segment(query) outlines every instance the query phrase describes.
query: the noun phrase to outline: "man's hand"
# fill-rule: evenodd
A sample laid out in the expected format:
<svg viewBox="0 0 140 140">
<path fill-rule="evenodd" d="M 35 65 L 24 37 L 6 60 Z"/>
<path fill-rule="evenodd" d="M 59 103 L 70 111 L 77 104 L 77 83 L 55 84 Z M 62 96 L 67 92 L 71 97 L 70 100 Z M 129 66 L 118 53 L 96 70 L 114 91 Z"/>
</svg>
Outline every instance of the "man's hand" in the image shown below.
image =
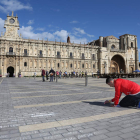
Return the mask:
<svg viewBox="0 0 140 140">
<path fill-rule="evenodd" d="M 109 100 L 107 100 L 103 103 L 106 104 L 112 102 Z"/>
</svg>

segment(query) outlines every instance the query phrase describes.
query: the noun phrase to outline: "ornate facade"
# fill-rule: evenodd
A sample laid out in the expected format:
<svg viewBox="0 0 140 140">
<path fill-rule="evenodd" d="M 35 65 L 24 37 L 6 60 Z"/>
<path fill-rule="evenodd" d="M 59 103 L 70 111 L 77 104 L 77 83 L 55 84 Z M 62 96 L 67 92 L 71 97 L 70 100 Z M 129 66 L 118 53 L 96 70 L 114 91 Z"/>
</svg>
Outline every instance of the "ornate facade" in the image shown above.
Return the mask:
<svg viewBox="0 0 140 140">
<path fill-rule="evenodd" d="M 39 76 L 41 73 L 41 69 L 50 70 L 52 67 L 54 70 L 63 71 L 61 72 L 67 71 L 68 73 L 74 71 L 78 72 L 83 71 L 89 73 L 87 74 L 96 73 L 99 69 L 100 73 L 120 73 L 120 70 L 124 72 L 129 73 L 133 72 L 133 70 L 138 69 L 139 65 L 138 54 L 137 41 L 137 37 L 134 35 L 127 34 L 120 36 L 119 39 L 113 36 L 101 37 L 97 40 L 91 42 L 87 44 L 80 44 L 70 43 L 70 38 L 69 36 L 66 43 L 62 42 L 39 40 L 25 39 L 18 35 L 19 26 L 18 17 L 14 17 L 13 12 L 11 16 L 7 15 L 7 19 L 5 21 L 4 28 L 6 28 L 6 33 L 1 33 L 0 40 L 0 67 L 3 76 L 9 72 L 11 77 L 15 73 L 16 78 L 20 71 L 22 76 L 33 76 L 35 71 Z"/>
</svg>

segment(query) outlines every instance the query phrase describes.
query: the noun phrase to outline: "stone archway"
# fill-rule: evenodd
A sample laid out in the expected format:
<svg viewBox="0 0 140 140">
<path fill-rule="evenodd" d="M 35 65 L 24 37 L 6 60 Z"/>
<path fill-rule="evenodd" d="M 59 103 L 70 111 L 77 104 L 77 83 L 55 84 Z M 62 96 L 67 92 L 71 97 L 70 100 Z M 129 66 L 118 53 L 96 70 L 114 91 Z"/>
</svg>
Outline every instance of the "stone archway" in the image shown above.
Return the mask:
<svg viewBox="0 0 140 140">
<path fill-rule="evenodd" d="M 7 68 L 7 74 L 9 72 L 10 73 L 9 77 L 13 77 L 14 72 L 14 68 L 11 66 Z"/>
<path fill-rule="evenodd" d="M 125 73 L 126 71 L 124 58 L 123 57 L 119 55 L 116 55 L 112 57 L 111 62 L 110 69 L 110 73 Z"/>
</svg>

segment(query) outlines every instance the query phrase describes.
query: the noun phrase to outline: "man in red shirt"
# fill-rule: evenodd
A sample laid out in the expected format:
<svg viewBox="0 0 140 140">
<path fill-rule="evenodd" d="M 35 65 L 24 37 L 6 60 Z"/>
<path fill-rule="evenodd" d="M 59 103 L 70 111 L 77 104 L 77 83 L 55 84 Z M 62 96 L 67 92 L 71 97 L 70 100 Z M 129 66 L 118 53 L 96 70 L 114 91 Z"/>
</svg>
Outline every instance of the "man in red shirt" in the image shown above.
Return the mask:
<svg viewBox="0 0 140 140">
<path fill-rule="evenodd" d="M 139 105 L 140 97 L 140 85 L 139 85 L 136 83 L 132 81 L 124 79 L 120 79 L 119 77 L 119 79 L 107 78 L 106 80 L 106 84 L 107 84 L 111 87 L 115 87 L 115 97 L 111 100 L 107 100 L 103 103 L 106 103 L 104 104 L 114 102 L 114 103 L 115 104 L 110 106 L 115 106 L 113 107 L 120 105 L 118 106 L 127 107 L 131 106 L 135 107 Z M 120 98 L 121 96 L 123 92 L 126 96 L 120 101 L 120 104 L 119 101 Z"/>
</svg>

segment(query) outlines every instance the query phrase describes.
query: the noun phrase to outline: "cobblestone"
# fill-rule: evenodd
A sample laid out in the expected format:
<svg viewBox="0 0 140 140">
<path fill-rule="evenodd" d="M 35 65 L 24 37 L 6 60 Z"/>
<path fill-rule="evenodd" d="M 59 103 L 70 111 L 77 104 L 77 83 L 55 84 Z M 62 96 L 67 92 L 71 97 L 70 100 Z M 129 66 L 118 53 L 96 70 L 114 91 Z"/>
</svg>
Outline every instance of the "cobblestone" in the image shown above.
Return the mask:
<svg viewBox="0 0 140 140">
<path fill-rule="evenodd" d="M 110 98 L 114 97 L 114 89 L 109 87 L 105 83 L 105 79 L 101 79 L 89 78 L 87 87 L 85 87 L 84 82 L 84 78 L 80 78 L 58 79 L 58 82 L 42 82 L 40 77 L 35 79 L 32 78 L 5 78 L 0 85 L 0 140 L 65 140 L 136 140 L 140 139 L 140 112 L 122 115 L 116 117 L 104 118 L 87 122 L 75 123 L 70 125 L 60 126 L 54 126 L 50 128 L 48 126 L 50 122 L 55 122 L 58 124 L 62 121 L 73 119 L 74 120 L 87 117 L 99 115 L 104 115 L 108 113 L 122 111 L 128 110 L 128 108 L 112 108 L 107 105 L 103 104 L 104 100 L 101 98 Z M 33 125 L 36 129 L 38 124 L 43 124 L 47 122 L 46 128 L 39 128 L 36 130 L 27 130 L 27 132 L 20 132 L 20 126 Z M 34 106 L 28 108 L 24 107 L 22 108 L 15 108 L 15 106 L 24 106 L 27 105 L 32 105 Z M 139 78 L 129 79 L 130 80 L 135 80 L 139 85 L 140 83 Z M 45 104 L 50 104 L 53 103 L 62 103 L 57 105 L 52 105 L 46 106 Z M 92 99 L 98 99 L 98 101 L 89 101 Z M 33 105 L 44 104 L 42 106 L 35 106 Z M 62 104 L 65 102 L 69 102 L 69 104 Z M 74 101 L 79 101 L 76 103 L 71 103 Z"/>
</svg>

